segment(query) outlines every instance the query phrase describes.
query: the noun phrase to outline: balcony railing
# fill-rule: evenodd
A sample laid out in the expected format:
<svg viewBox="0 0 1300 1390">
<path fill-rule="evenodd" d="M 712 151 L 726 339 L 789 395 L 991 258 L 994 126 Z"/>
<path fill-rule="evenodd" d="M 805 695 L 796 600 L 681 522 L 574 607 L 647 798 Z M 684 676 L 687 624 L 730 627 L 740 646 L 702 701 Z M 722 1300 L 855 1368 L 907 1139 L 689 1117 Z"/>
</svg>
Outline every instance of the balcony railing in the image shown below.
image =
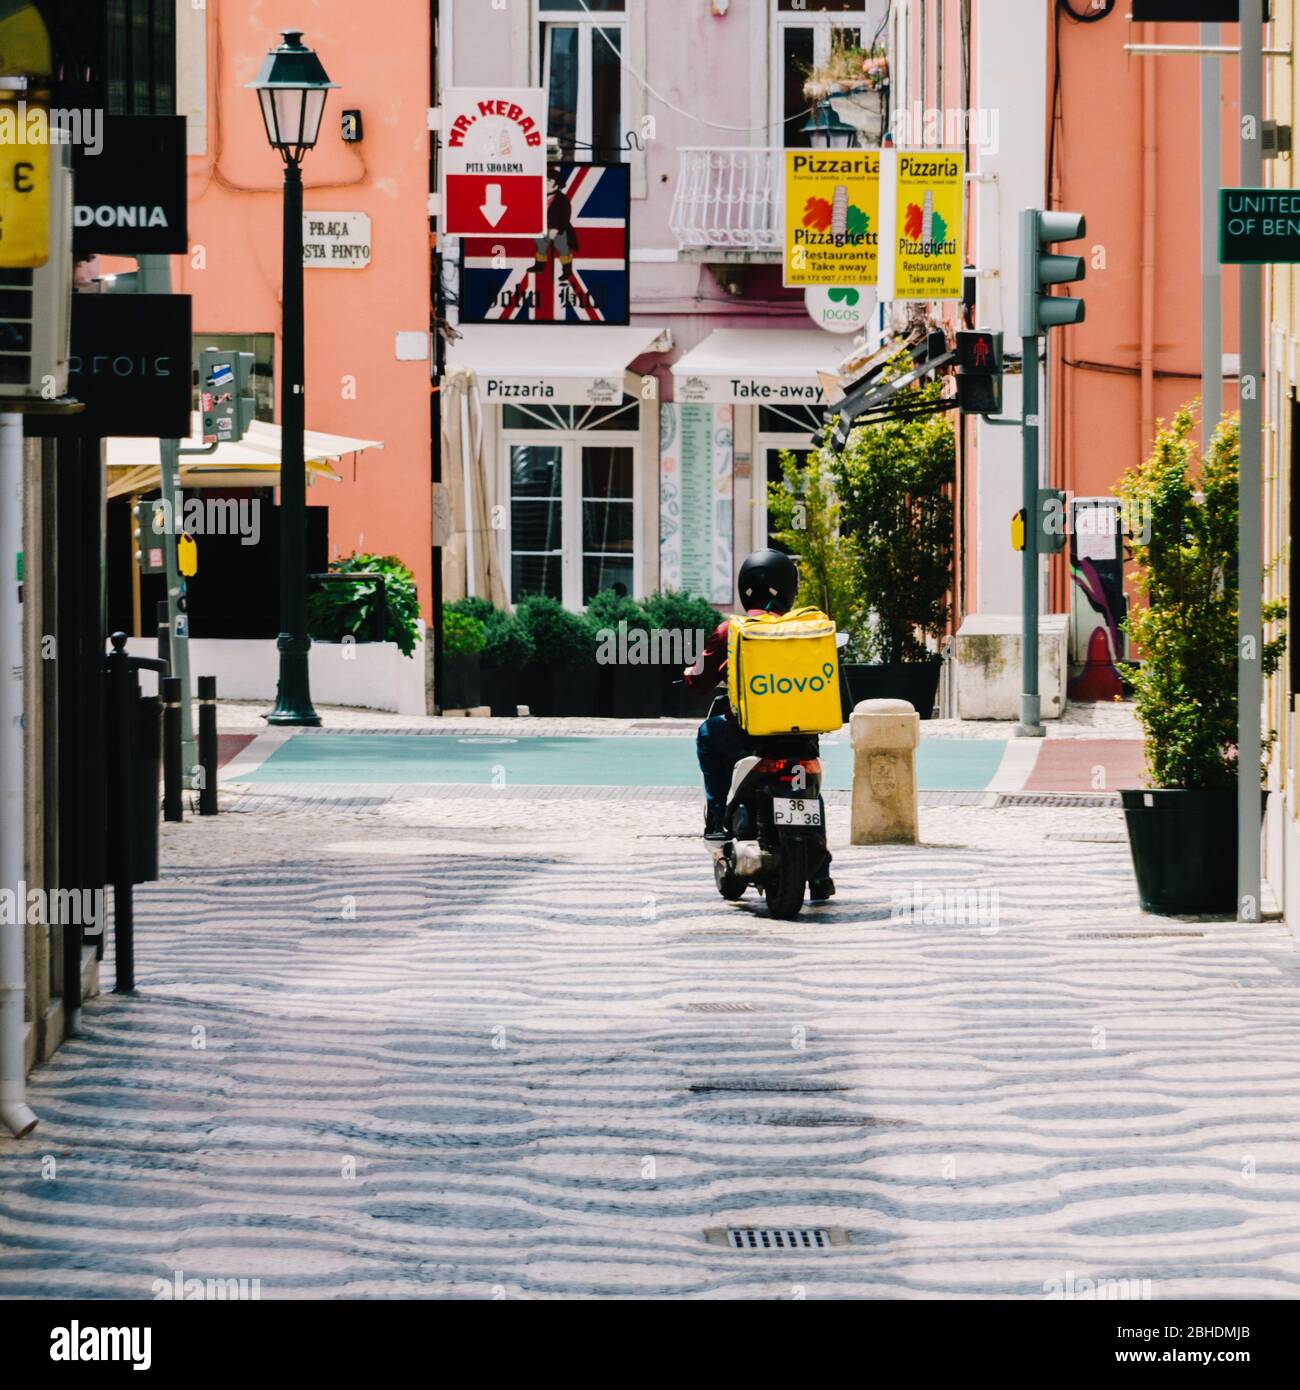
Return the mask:
<svg viewBox="0 0 1300 1390">
<path fill-rule="evenodd" d="M 712 148 L 688 147 L 680 149 L 680 164 L 671 214 L 671 227 L 681 251 L 721 250 L 778 253 L 781 245 L 782 217 L 778 204 L 781 190 L 780 162 L 782 151 L 771 148 L 744 147 Z"/>
</svg>

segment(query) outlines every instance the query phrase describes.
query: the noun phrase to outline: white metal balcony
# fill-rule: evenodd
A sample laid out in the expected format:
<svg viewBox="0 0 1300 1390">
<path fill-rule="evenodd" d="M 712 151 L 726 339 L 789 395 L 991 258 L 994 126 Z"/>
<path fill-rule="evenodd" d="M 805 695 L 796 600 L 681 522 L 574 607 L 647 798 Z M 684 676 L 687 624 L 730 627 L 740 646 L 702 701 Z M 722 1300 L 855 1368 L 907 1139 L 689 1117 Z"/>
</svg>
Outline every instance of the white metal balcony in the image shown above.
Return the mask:
<svg viewBox="0 0 1300 1390">
<path fill-rule="evenodd" d="M 781 189 L 781 149 L 752 147 L 705 148 L 682 147 L 670 223 L 682 255 L 688 259 L 760 261 L 779 260 L 781 252 L 782 216 L 779 204 Z"/>
</svg>

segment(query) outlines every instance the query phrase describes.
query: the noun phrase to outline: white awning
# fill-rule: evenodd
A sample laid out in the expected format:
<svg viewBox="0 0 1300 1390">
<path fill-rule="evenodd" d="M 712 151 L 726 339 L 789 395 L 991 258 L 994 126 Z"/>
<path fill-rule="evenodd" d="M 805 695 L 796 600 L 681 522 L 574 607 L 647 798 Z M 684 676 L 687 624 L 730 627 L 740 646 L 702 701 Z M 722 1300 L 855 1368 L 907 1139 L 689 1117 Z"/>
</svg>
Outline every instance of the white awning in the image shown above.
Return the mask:
<svg viewBox="0 0 1300 1390">
<path fill-rule="evenodd" d="M 665 331 L 662 327 L 506 324 L 460 326 L 461 337 L 447 348 L 447 372 L 471 371 L 476 378 L 484 405 L 515 403 L 612 405 L 621 404 L 625 389 L 625 371 L 631 362 L 648 352 L 666 350 L 658 344 Z"/>
<path fill-rule="evenodd" d="M 825 398 L 818 379 L 818 372 L 834 372 L 845 354 L 844 338 L 818 330 L 757 330 L 717 329 L 672 365 L 676 400 L 687 403 L 785 405 L 825 405 Z"/>
<path fill-rule="evenodd" d="M 178 461 L 181 485 L 186 488 L 268 487 L 280 485 L 281 428 L 276 424 L 253 420 L 242 441 L 221 443 L 212 453 L 182 455 Z M 161 463 L 158 439 L 113 437 L 106 440 L 109 496 L 118 496 L 153 490 L 159 486 Z M 305 432 L 305 457 L 309 483 L 317 478 L 342 481 L 329 465 L 348 455 L 385 446 L 379 441 L 356 439 L 309 430 Z M 200 415 L 191 415 L 191 438 L 181 442 L 184 448 L 202 448 Z"/>
</svg>

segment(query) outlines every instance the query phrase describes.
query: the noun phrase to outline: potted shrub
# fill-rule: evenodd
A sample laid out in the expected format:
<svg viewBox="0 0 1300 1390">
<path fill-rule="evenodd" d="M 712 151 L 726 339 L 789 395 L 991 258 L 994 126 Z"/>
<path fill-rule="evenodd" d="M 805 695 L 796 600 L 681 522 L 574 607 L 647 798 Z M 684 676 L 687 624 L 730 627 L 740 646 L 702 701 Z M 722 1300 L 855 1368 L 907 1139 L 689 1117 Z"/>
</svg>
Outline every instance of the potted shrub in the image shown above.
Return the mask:
<svg viewBox="0 0 1300 1390">
<path fill-rule="evenodd" d="M 663 713 L 663 699 L 659 672 L 652 643 L 650 618 L 642 604 L 613 588 L 597 593 L 588 603 L 586 617 L 593 630 L 599 676 L 599 709 L 602 716 L 625 718 L 657 718 Z"/>
<path fill-rule="evenodd" d="M 495 608 L 490 601 L 477 597 L 466 597 L 448 604 L 446 611 L 460 613 L 481 623 L 484 630 L 484 644 L 479 655 L 479 704 L 490 706 L 495 717 L 514 717 L 520 702 L 519 675 L 533 658 L 534 647 L 531 638 L 516 615 Z M 449 707 L 455 707 L 446 697 L 444 691 L 444 698 Z"/>
<path fill-rule="evenodd" d="M 348 636 L 358 642 L 385 641 L 395 643 L 405 657 L 412 657 L 419 637 L 419 608 L 414 575 L 397 557 L 355 553 L 330 563 L 330 574 L 381 574 L 384 584 L 370 579 L 324 582 L 308 599 L 308 626 L 311 636 L 318 641 L 339 642 Z M 382 618 L 383 633 L 378 633 Z"/>
<path fill-rule="evenodd" d="M 854 429 L 844 453 L 834 458 L 830 466 L 841 505 L 839 520 L 842 530 L 854 542 L 860 579 L 859 596 L 870 625 L 858 633 L 857 652 L 877 664 L 849 671 L 850 692 L 854 703 L 867 698 L 907 699 L 925 720 L 933 716 L 942 659 L 936 649 L 949 628 L 954 564 L 954 486 L 956 453 L 954 429 L 944 413 L 933 413 L 885 420 Z M 917 408 L 940 401 L 941 383 L 932 382 L 908 390 L 905 399 Z M 910 360 L 902 354 L 890 371 L 902 370 Z"/>
<path fill-rule="evenodd" d="M 583 618 L 567 610 L 556 599 L 546 596 L 530 596 L 518 605 L 517 614 L 534 647 L 533 659 L 521 675 L 521 695 L 533 713 L 545 716 L 568 715 L 595 715 L 597 711 L 597 672 L 594 634 L 590 624 Z"/>
<path fill-rule="evenodd" d="M 854 536 L 841 533 L 842 503 L 837 499 L 825 455 L 820 451 L 809 455 L 803 468 L 791 452 L 781 454 L 782 481 L 769 486 L 768 513 L 775 542 L 795 556 L 799 564 L 800 584 L 796 605 L 817 607 L 835 621 L 838 630 L 850 639 L 841 653 L 841 672 L 847 718 L 853 703 L 851 673 L 864 669 L 856 659 L 870 650 L 870 634 L 861 596 L 862 559 Z"/>
<path fill-rule="evenodd" d="M 443 608 L 443 658 L 442 697 L 443 707 L 449 709 L 468 709 L 480 706 L 480 657 L 486 641 L 485 624 L 477 618 L 450 608 Z"/>
<path fill-rule="evenodd" d="M 1149 788 L 1121 790 L 1141 906 L 1154 913 L 1235 913 L 1237 889 L 1237 812 L 1238 508 L 1238 420 L 1225 416 L 1203 457 L 1193 437 L 1194 415 L 1186 406 L 1158 434 L 1150 458 L 1127 473 L 1116 490 L 1125 503 L 1136 591 L 1147 603 L 1132 607 L 1124 625 L 1144 657 L 1132 674 L 1136 712 L 1145 732 Z M 1286 614 L 1283 602 L 1265 602 L 1264 621 L 1276 629 L 1259 654 L 1265 678 L 1276 672 L 1287 640 L 1275 627 Z M 1263 769 L 1250 768 L 1245 775 L 1263 780 Z M 1276 735 L 1265 736 L 1265 757 Z"/>
<path fill-rule="evenodd" d="M 682 683 L 683 668 L 692 664 L 710 633 L 716 629 L 721 619 L 718 609 L 706 600 L 692 596 L 682 591 L 669 589 L 650 595 L 643 603 L 650 622 L 652 647 L 658 658 L 658 672 L 663 712 L 670 717 L 703 717 L 712 699 L 712 691 L 690 692 Z"/>
</svg>

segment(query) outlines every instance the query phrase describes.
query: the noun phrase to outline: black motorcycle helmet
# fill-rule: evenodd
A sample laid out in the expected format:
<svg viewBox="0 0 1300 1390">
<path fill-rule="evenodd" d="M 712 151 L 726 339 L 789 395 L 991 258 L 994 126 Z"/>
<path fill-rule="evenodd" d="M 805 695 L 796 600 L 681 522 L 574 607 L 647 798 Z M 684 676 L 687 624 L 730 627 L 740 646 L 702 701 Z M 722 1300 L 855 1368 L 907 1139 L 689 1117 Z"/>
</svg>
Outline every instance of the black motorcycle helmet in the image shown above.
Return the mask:
<svg viewBox="0 0 1300 1390">
<path fill-rule="evenodd" d="M 772 549 L 765 549 L 751 553 L 741 565 L 738 582 L 739 597 L 743 608 L 788 611 L 792 608 L 799 588 L 799 575 L 795 561 L 788 555 Z"/>
</svg>

